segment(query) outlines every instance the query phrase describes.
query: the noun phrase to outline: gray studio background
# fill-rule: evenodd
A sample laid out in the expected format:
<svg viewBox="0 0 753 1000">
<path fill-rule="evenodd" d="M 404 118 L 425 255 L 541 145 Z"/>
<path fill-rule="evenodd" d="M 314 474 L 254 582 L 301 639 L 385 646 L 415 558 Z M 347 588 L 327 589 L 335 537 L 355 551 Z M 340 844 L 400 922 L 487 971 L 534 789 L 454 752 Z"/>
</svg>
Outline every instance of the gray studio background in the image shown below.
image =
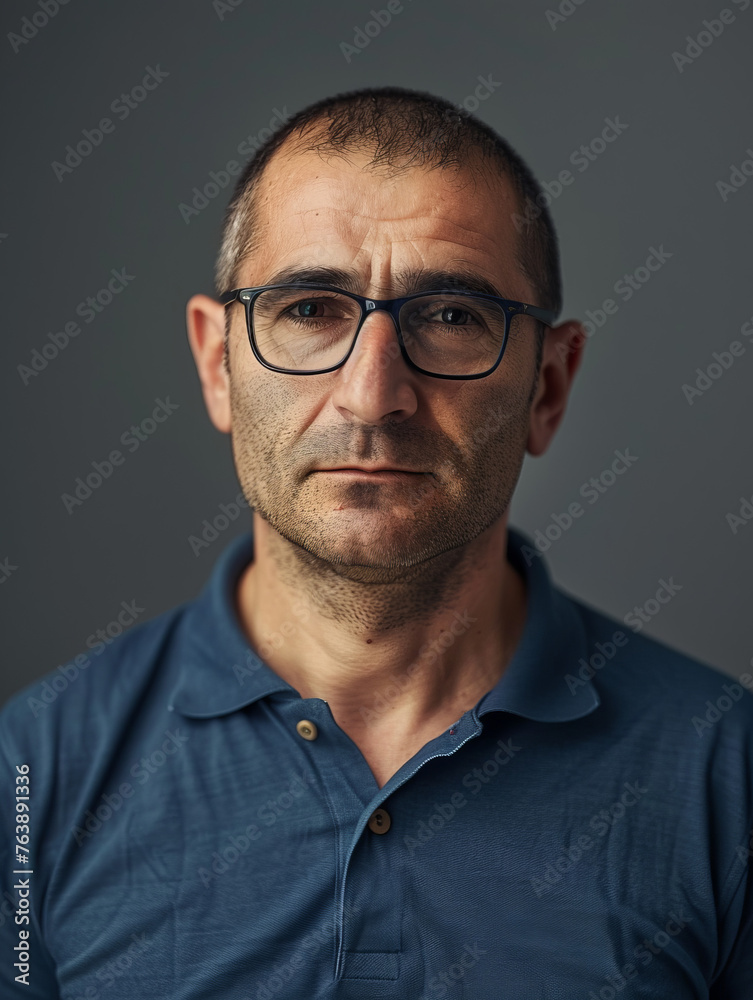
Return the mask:
<svg viewBox="0 0 753 1000">
<path fill-rule="evenodd" d="M 725 201 L 717 185 L 753 154 L 752 76 L 753 4 L 727 2 L 735 20 L 679 68 L 675 59 L 722 9 L 722 2 L 564 2 L 565 18 L 552 22 L 556 3 L 405 0 L 401 11 L 349 62 L 341 49 L 386 3 L 237 2 L 218 11 L 211 1 L 110 4 L 70 0 L 20 46 L 7 37 L 41 9 L 37 3 L 5 0 L 2 38 L 4 173 L 1 208 L 3 465 L 0 608 L 2 616 L 2 699 L 85 650 L 86 639 L 135 600 L 140 622 L 196 595 L 226 543 L 246 527 L 240 518 L 196 556 L 187 540 L 239 493 L 228 438 L 215 431 L 206 415 L 185 333 L 184 305 L 194 291 L 212 292 L 212 268 L 229 187 L 186 223 L 179 209 L 261 131 L 277 110 L 291 113 L 322 96 L 367 85 L 394 84 L 425 89 L 461 104 L 489 74 L 498 84 L 476 112 L 519 149 L 540 179 L 551 182 L 568 168 L 575 178 L 552 202 L 564 263 L 565 316 L 584 318 L 611 297 L 619 307 L 591 337 L 566 420 L 548 456 L 526 461 L 511 522 L 533 536 L 577 500 L 586 511 L 545 554 L 557 583 L 619 619 L 654 596 L 662 577 L 682 587 L 646 626 L 646 632 L 735 676 L 750 668 L 753 522 L 727 523 L 753 491 L 750 439 L 753 338 L 740 330 L 753 316 L 751 269 L 753 182 L 743 172 Z M 126 460 L 82 505 L 68 513 L 60 497 L 117 447 Z M 58 180 L 51 165 L 107 115 L 116 127 L 78 166 Z M 591 505 L 580 494 L 581 485 L 610 466 L 616 450 L 628 450 L 639 460 Z M 119 444 L 121 435 L 167 397 L 179 407 L 132 453 Z M 737 339 L 746 349 L 691 405 L 682 390 Z M 67 322 L 78 319 L 82 331 L 34 377 L 18 372 Z M 106 286 L 114 268 L 134 277 L 88 325 L 76 314 L 77 305 Z M 614 292 L 615 283 L 644 264 L 653 246 L 673 255 L 626 301 Z M 113 100 L 140 84 L 149 66 L 168 74 L 123 120 L 109 111 Z M 608 117 L 629 127 L 582 171 L 570 155 L 600 135 Z"/>
</svg>

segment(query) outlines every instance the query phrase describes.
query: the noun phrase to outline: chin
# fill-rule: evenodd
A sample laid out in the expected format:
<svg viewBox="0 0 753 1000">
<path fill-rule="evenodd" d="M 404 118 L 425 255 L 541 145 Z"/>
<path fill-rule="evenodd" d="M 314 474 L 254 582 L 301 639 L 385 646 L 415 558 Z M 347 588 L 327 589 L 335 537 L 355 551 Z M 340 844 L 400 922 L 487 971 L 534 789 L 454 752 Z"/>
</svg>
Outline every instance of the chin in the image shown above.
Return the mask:
<svg viewBox="0 0 753 1000">
<path fill-rule="evenodd" d="M 355 579 L 366 579 L 371 572 L 370 582 L 390 582 L 399 579 L 408 580 L 414 567 L 418 572 L 425 563 L 455 546 L 451 541 L 437 534 L 436 525 L 425 525 L 419 531 L 414 518 L 403 520 L 395 518 L 394 511 L 377 517 L 373 511 L 331 511 L 308 530 L 299 520 L 293 532 L 281 531 L 283 535 L 316 559 L 327 564 L 339 575 Z"/>
</svg>

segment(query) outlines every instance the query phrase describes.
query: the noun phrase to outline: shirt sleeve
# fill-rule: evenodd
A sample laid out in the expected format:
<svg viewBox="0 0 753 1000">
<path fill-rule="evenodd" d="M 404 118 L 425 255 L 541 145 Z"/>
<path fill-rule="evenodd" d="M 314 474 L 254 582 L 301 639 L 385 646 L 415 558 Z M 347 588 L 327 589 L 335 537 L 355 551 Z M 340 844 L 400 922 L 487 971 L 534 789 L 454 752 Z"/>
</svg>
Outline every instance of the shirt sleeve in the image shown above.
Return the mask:
<svg viewBox="0 0 753 1000">
<path fill-rule="evenodd" d="M 33 766 L 23 760 L 9 760 L 6 748 L 5 718 L 0 717 L 0 996 L 5 1000 L 24 997 L 28 1000 L 61 1000 L 53 962 L 41 935 L 38 919 L 41 880 L 35 866 L 34 839 L 40 837 L 39 818 L 42 809 L 34 810 Z M 26 812 L 16 813 L 16 787 L 22 790 L 29 788 L 30 822 L 24 823 Z M 29 786 L 22 782 L 17 786 L 16 777 L 23 777 L 24 764 L 28 766 Z M 19 847 L 30 847 L 30 863 L 22 863 L 25 853 Z M 28 845 L 23 842 L 24 835 L 29 837 Z M 29 825 L 29 834 L 24 833 L 25 825 Z"/>
</svg>

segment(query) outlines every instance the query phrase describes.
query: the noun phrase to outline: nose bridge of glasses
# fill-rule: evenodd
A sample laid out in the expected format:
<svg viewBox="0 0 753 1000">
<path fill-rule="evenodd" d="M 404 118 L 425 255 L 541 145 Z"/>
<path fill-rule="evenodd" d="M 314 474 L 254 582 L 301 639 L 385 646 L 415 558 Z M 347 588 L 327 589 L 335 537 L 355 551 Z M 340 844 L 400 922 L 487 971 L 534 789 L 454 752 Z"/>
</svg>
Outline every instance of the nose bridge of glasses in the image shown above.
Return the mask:
<svg viewBox="0 0 753 1000">
<path fill-rule="evenodd" d="M 378 314 L 386 314 L 397 337 L 399 330 L 397 311 L 394 300 L 383 300 L 364 298 L 363 307 L 356 334 L 356 340 L 359 341 L 363 340 L 362 333 L 363 329 L 367 321 Z M 373 320 L 370 324 L 371 330 L 375 326 Z M 381 323 L 386 323 L 386 320 L 382 320 Z"/>
<path fill-rule="evenodd" d="M 394 360 L 401 352 L 399 347 L 397 310 L 392 300 L 381 300 L 364 297 L 357 328 L 352 339 L 346 362 L 348 366 L 363 364 L 370 365 L 376 363 L 381 371 L 386 367 L 385 358 Z M 381 335 L 374 327 L 384 325 Z M 382 318 L 376 318 L 382 313 Z M 390 325 L 393 332 L 389 332 Z"/>
</svg>

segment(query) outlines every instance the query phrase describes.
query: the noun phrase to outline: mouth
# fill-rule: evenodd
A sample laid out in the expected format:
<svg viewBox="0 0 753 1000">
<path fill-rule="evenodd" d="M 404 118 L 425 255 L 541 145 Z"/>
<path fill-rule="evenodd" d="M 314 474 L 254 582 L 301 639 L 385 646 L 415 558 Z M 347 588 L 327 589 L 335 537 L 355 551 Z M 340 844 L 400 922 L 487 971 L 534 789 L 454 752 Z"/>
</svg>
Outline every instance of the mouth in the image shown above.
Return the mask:
<svg viewBox="0 0 753 1000">
<path fill-rule="evenodd" d="M 343 467 L 330 469 L 314 469 L 313 472 L 346 477 L 360 477 L 378 481 L 382 480 L 386 481 L 406 479 L 410 477 L 422 476 L 427 474 L 419 471 L 385 467 L 370 469 L 355 467 Z"/>
</svg>

